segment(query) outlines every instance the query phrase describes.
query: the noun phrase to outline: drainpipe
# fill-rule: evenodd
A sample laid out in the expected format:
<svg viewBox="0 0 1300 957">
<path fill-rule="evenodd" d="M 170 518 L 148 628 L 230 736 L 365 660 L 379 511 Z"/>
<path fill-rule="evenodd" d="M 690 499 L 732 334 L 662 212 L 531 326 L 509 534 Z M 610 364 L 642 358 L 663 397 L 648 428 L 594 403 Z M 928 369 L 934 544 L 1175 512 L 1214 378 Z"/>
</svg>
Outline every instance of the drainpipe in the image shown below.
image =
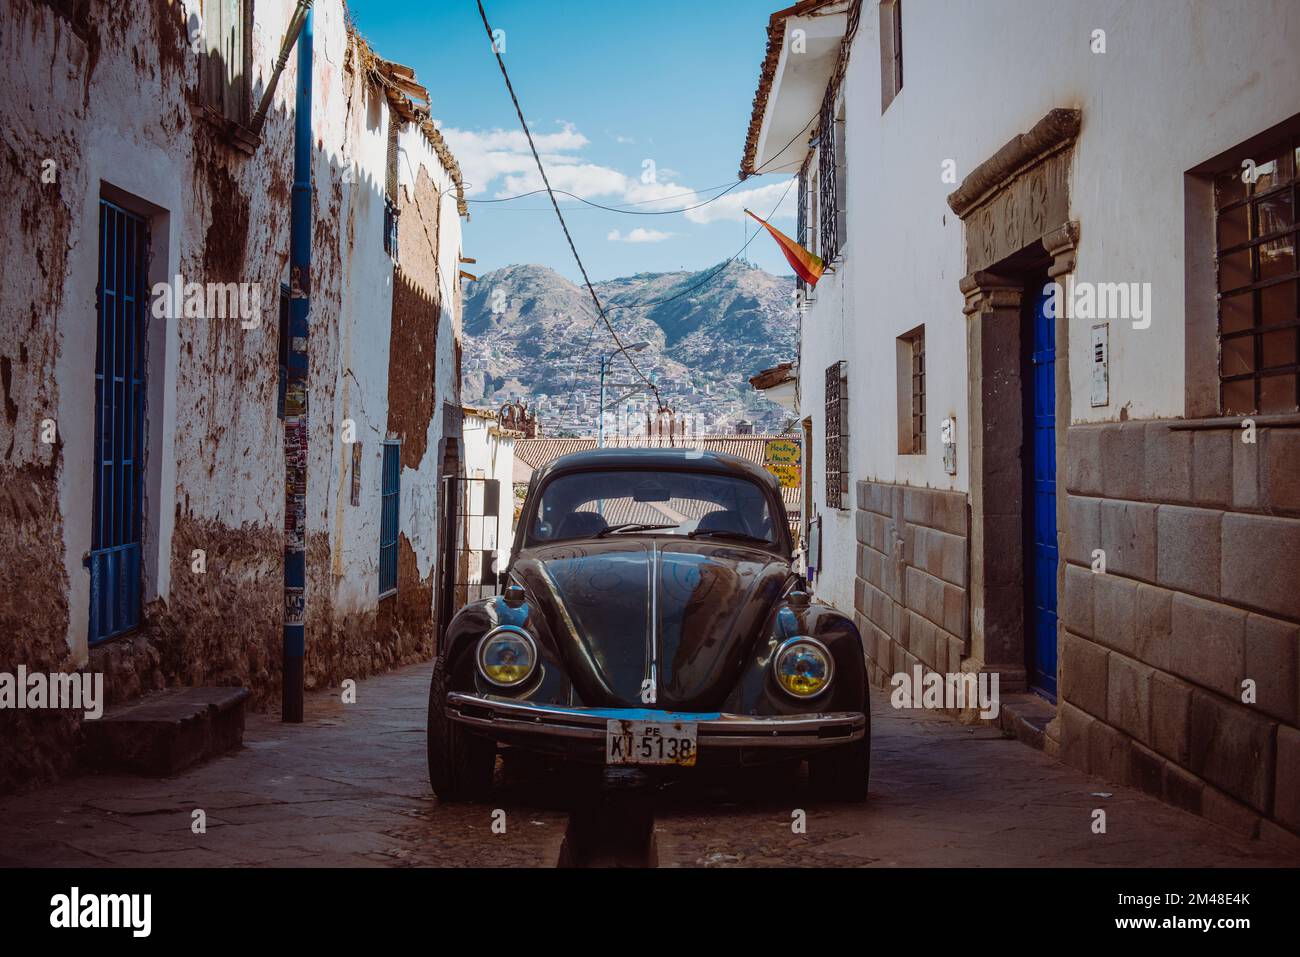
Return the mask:
<svg viewBox="0 0 1300 957">
<path fill-rule="evenodd" d="M 311 177 L 312 124 L 313 17 L 308 3 L 298 42 L 298 70 L 295 114 L 294 173 L 291 203 L 290 310 L 284 426 L 285 472 L 285 524 L 282 721 L 292 723 L 303 722 L 305 632 L 305 532 L 308 450 L 308 348 L 311 263 L 312 184 Z"/>
</svg>

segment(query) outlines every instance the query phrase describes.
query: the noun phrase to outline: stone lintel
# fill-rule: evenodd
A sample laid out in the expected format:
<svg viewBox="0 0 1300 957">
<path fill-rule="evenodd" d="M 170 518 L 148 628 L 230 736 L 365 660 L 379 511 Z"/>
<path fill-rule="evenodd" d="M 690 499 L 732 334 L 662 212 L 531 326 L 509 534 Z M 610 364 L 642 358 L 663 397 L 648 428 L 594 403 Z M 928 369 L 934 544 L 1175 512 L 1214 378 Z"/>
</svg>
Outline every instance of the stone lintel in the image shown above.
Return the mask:
<svg viewBox="0 0 1300 957">
<path fill-rule="evenodd" d="M 1016 135 L 994 154 L 974 169 L 947 199 L 951 209 L 963 219 L 999 188 L 1026 167 L 1070 143 L 1077 137 L 1081 124 L 1081 111 L 1077 109 L 1058 109 L 1050 111 L 1026 133 Z"/>
</svg>

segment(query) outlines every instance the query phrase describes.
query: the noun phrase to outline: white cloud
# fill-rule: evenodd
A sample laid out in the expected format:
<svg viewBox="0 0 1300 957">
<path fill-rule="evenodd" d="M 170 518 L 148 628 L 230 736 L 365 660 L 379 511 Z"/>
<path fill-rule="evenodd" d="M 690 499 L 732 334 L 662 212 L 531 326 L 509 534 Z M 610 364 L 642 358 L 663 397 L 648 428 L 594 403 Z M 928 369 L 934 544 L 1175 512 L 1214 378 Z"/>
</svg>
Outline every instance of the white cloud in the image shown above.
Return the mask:
<svg viewBox="0 0 1300 957">
<path fill-rule="evenodd" d="M 564 190 L 585 199 L 601 196 L 621 197 L 626 187 L 626 178 L 616 170 L 588 163 L 580 163 L 571 165 L 552 164 L 548 167 L 547 174 L 551 186 L 557 190 Z M 507 176 L 497 194 L 498 198 L 515 195 L 544 188 L 543 182 L 534 165 L 528 172 Z"/>
<path fill-rule="evenodd" d="M 502 176 L 530 174 L 536 179 L 535 164 L 523 132 L 498 129 L 478 131 L 439 127 L 461 167 L 466 184 L 466 193 L 475 196 L 485 193 Z M 571 154 L 588 146 L 589 140 L 570 125 L 564 125 L 558 132 L 535 134 L 534 141 L 548 166 L 579 163 L 579 159 Z M 540 188 L 540 181 L 533 188 Z"/>
<path fill-rule="evenodd" d="M 685 217 L 691 222 L 702 224 L 718 221 L 739 221 L 746 218 L 744 210 L 748 208 L 761 218 L 793 219 L 797 216 L 797 190 L 786 180 L 746 190 L 736 190 L 721 196 L 717 201 L 685 213 Z M 780 203 L 773 214 L 773 205 Z"/>
<path fill-rule="evenodd" d="M 792 221 L 797 213 L 797 195 L 786 180 L 746 189 L 737 189 L 724 195 L 692 193 L 691 187 L 675 181 L 680 174 L 666 167 L 659 167 L 655 182 L 643 183 L 641 168 L 629 173 L 591 162 L 582 154 L 591 142 L 570 123 L 558 123 L 558 131 L 534 133 L 534 140 L 543 159 L 552 186 L 585 199 L 598 199 L 607 205 L 634 204 L 633 209 L 644 212 L 674 210 L 699 205 L 683 213 L 687 221 L 701 225 L 719 221 L 739 221 L 745 218 L 744 209 L 749 208 L 760 216 Z M 468 195 L 504 198 L 544 188 L 523 131 L 505 130 L 467 130 L 439 127 L 462 168 Z M 658 242 L 672 234 L 650 229 L 635 229 L 616 241 L 633 242 Z M 785 193 L 785 198 L 773 215 L 772 208 Z M 635 235 L 654 238 L 629 239 Z"/>
<path fill-rule="evenodd" d="M 626 235 L 621 235 L 618 229 L 611 230 L 607 235 L 607 240 L 614 242 L 639 243 L 650 243 L 661 242 L 672 237 L 674 233 L 638 227 L 631 230 Z"/>
</svg>

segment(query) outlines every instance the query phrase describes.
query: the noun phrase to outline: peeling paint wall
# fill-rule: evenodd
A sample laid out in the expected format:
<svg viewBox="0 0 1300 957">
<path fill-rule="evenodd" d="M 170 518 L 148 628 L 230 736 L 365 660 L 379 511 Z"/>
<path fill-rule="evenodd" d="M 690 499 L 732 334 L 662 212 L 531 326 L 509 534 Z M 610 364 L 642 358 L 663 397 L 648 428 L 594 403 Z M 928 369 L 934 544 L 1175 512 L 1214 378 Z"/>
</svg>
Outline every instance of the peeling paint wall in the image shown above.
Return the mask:
<svg viewBox="0 0 1300 957">
<path fill-rule="evenodd" d="M 279 695 L 284 517 L 283 423 L 278 416 L 278 296 L 287 275 L 296 57 L 290 57 L 253 156 L 237 150 L 198 98 L 199 57 L 189 45 L 185 22 L 198 3 L 12 0 L 0 12 L 0 185 L 11 199 L 0 208 L 0 539 L 0 670 L 82 668 L 105 672 L 110 702 L 166 685 L 248 685 L 256 707 L 274 707 Z M 460 229 L 453 179 L 427 143 L 410 147 L 444 276 L 429 277 L 433 257 L 397 272 L 383 246 L 383 190 L 390 105 L 364 70 L 340 0 L 314 4 L 313 153 L 314 198 L 308 487 L 308 687 L 328 686 L 431 654 L 431 612 L 436 534 L 436 469 L 444 403 L 459 403 L 455 359 L 459 320 L 455 281 Z M 148 282 L 247 282 L 260 292 L 260 321 L 148 314 L 143 495 L 143 624 L 134 634 L 89 648 L 88 625 L 94 439 L 98 206 L 103 196 L 146 218 L 150 232 Z M 71 764 L 77 725 L 70 715 L 0 712 L 0 766 L 0 789 L 62 771 Z M 377 597 L 381 442 L 395 426 L 404 434 L 400 614 L 387 616 Z M 252 106 L 266 87 L 293 7 L 291 0 L 258 0 L 252 27 Z M 391 344 L 407 346 L 410 330 L 389 331 L 397 288 L 416 287 L 440 306 L 416 337 L 429 380 L 390 360 Z M 351 418 L 363 451 L 359 504 L 351 505 L 352 453 L 342 426 Z M 420 217 L 403 211 L 403 241 Z M 389 401 L 419 400 L 393 417 Z"/>
</svg>

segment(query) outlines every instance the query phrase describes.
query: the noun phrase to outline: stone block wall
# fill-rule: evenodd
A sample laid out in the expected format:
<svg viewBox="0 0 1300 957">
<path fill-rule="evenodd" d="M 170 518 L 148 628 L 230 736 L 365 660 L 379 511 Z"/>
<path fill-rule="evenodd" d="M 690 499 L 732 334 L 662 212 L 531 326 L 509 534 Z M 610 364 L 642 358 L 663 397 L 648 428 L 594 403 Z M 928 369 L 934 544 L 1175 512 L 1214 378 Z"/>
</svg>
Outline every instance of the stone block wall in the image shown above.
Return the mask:
<svg viewBox="0 0 1300 957">
<path fill-rule="evenodd" d="M 887 686 L 891 674 L 921 665 L 923 670 L 944 673 L 960 671 L 969 635 L 967 591 L 969 579 L 968 536 L 969 521 L 966 495 L 962 493 L 859 480 L 856 492 L 856 539 L 855 618 L 864 640 L 870 678 L 878 686 Z"/>
<path fill-rule="evenodd" d="M 1065 581 L 1061 615 L 1059 733 L 1061 756 L 1069 763 L 1112 780 L 1129 783 L 1246 834 L 1292 842 L 1300 824 L 1300 429 L 1259 427 L 1253 444 L 1236 423 L 1209 429 L 1187 421 L 1147 421 L 1070 427 L 1065 477 L 1069 529 L 1064 537 Z M 1254 680 L 1256 700 L 1243 703 L 1243 681 Z M 1104 555 L 1105 571 L 1094 570 L 1094 552 Z"/>
</svg>

